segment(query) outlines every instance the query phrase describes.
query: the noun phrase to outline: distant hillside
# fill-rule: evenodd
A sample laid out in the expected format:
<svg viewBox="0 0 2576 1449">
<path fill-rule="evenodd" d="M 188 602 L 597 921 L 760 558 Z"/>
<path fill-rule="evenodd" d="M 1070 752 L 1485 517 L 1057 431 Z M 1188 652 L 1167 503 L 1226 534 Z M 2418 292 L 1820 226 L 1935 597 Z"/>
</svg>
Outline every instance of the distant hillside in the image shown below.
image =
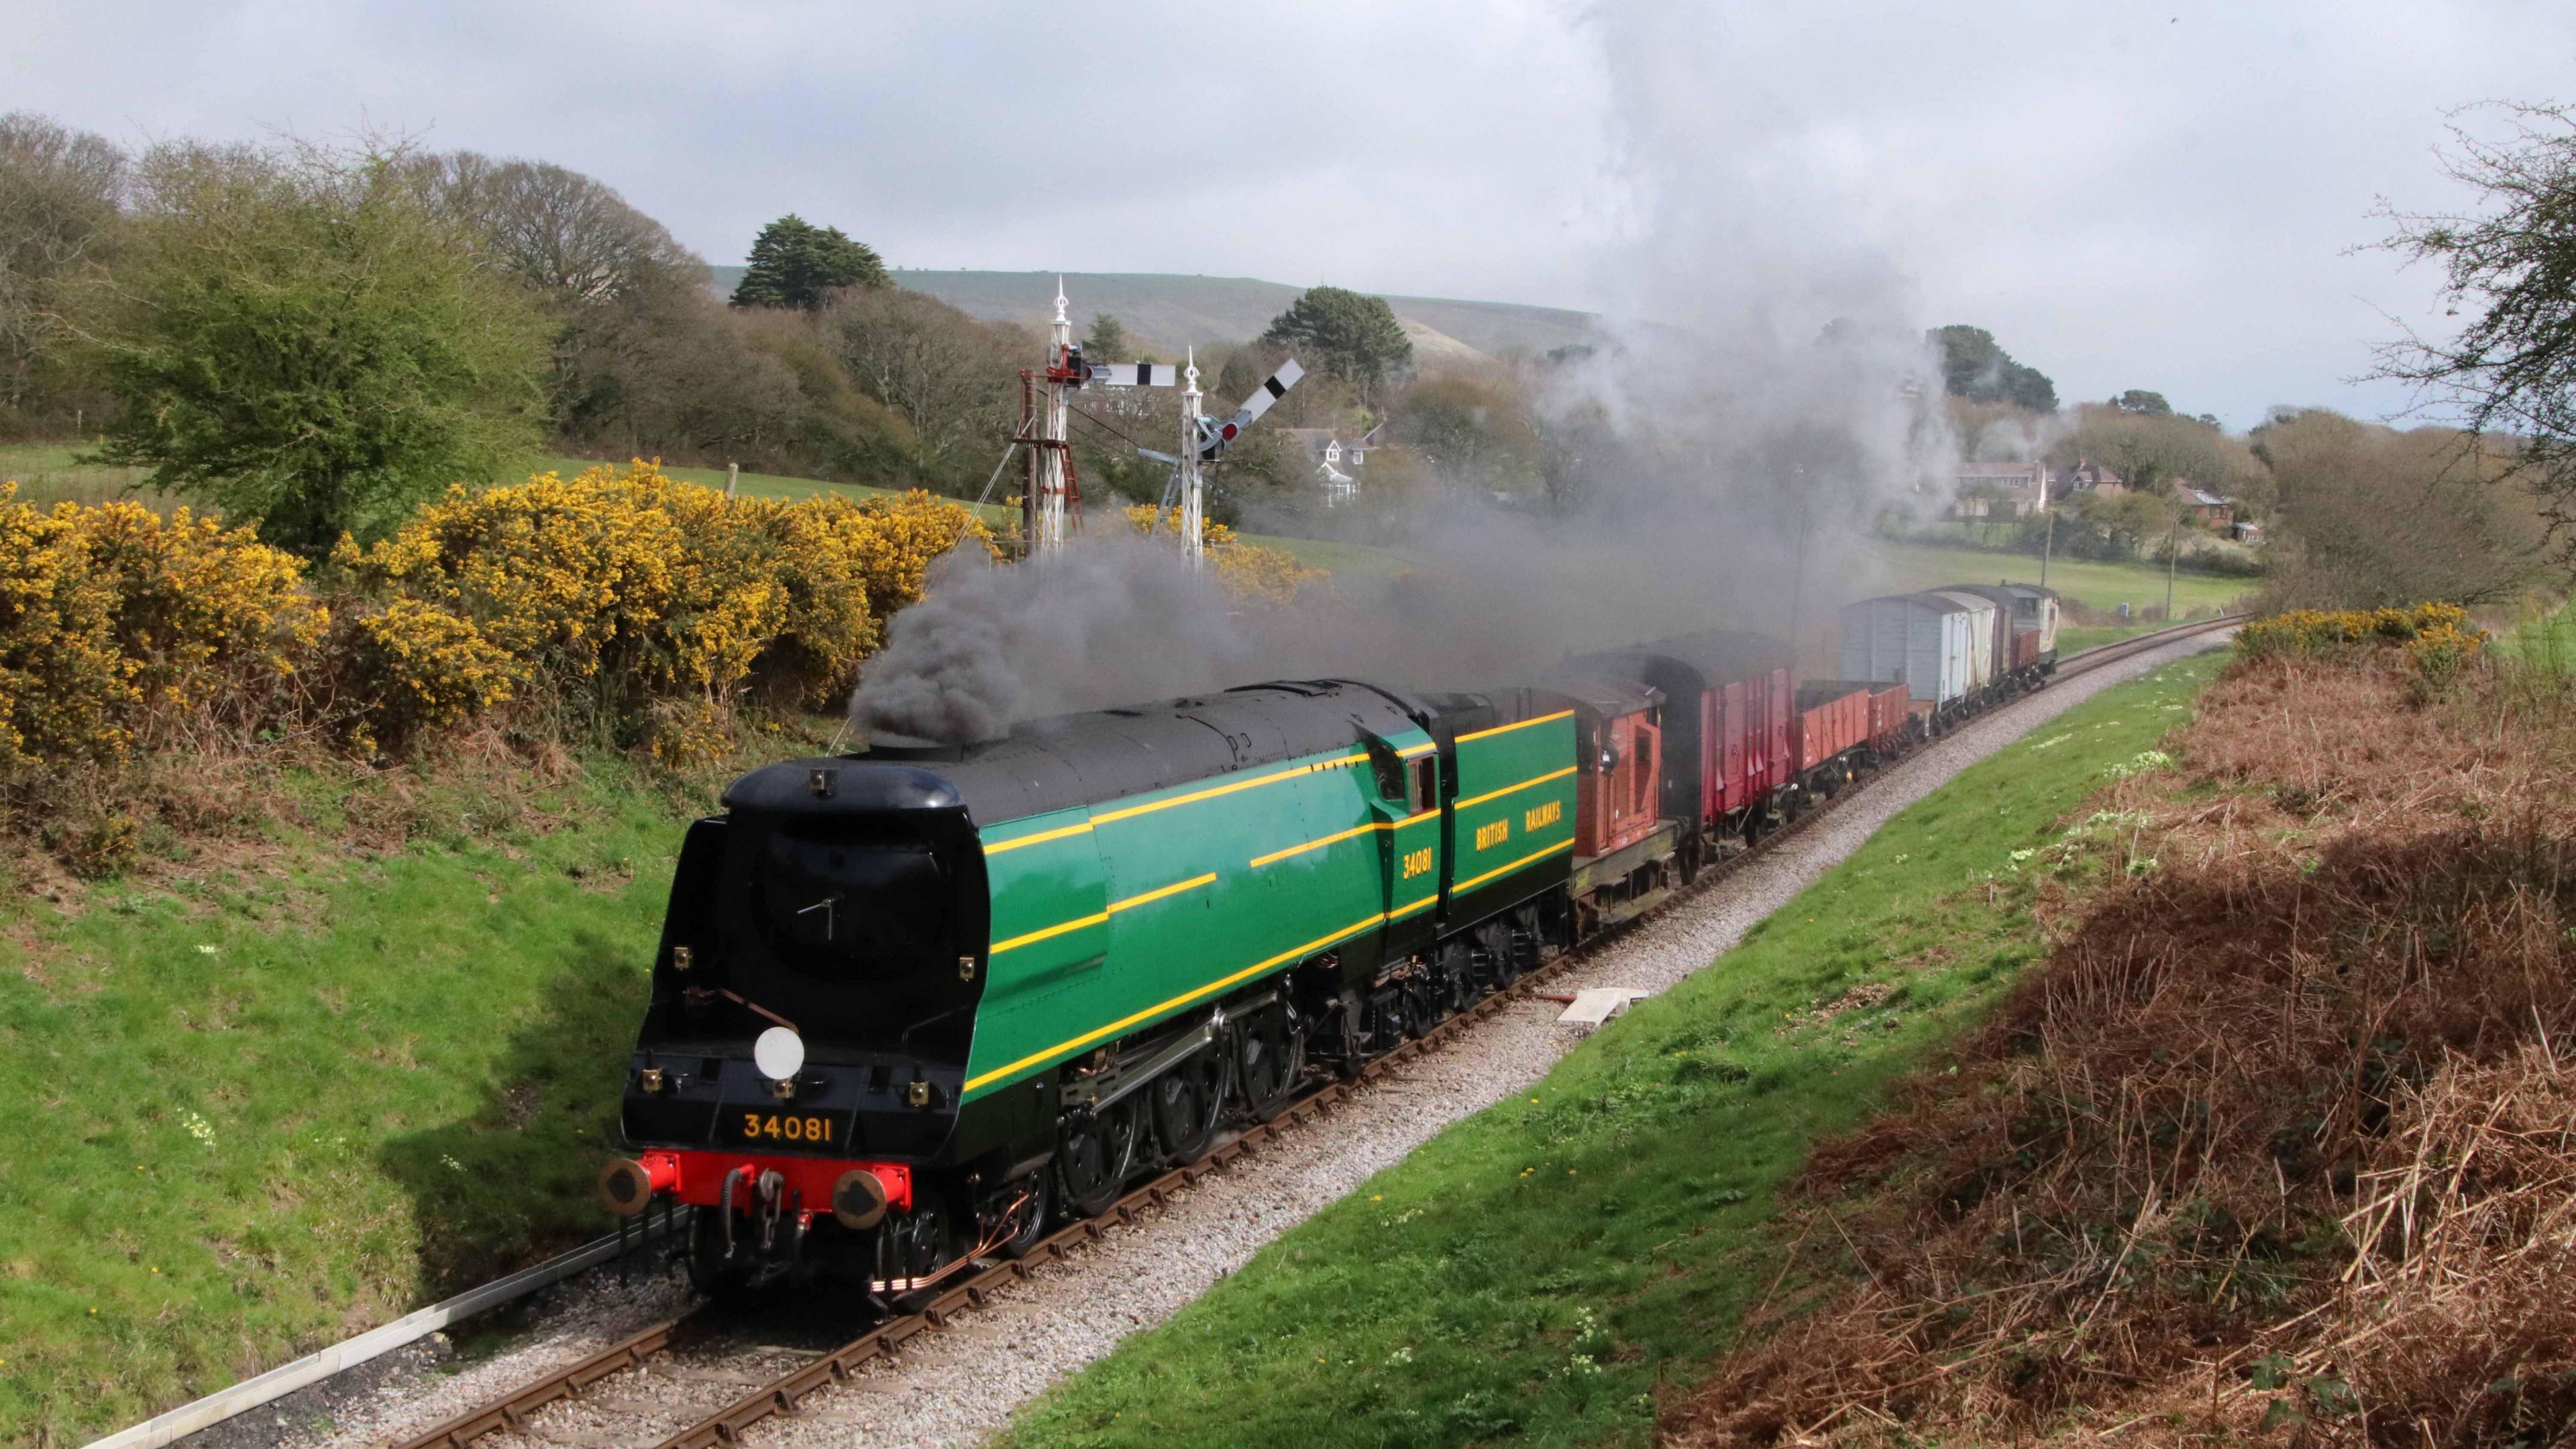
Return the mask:
<svg viewBox="0 0 2576 1449">
<path fill-rule="evenodd" d="M 1256 279 L 1172 274 L 1065 274 L 1063 280 L 1077 327 L 1084 328 L 1101 311 L 1117 316 L 1131 334 L 1166 347 L 1243 341 L 1258 335 L 1304 289 Z M 1503 303 L 1388 295 L 1388 299 L 1424 357 L 1532 352 L 1595 341 L 1592 315 L 1571 310 Z M 891 274 L 899 285 L 935 296 L 979 318 L 1040 324 L 1051 314 L 1056 273 L 897 269 Z M 741 266 L 712 267 L 716 287 L 729 294 L 743 271 Z"/>
</svg>

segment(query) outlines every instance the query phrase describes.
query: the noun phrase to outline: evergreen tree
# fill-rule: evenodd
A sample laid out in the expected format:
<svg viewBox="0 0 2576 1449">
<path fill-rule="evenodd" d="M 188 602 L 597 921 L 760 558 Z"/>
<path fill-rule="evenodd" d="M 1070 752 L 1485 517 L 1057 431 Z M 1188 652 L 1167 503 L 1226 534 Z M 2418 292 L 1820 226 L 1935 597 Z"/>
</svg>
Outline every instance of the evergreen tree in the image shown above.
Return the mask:
<svg viewBox="0 0 2576 1449">
<path fill-rule="evenodd" d="M 1091 324 L 1090 334 L 1082 345 L 1086 357 L 1095 362 L 1113 362 L 1131 360 L 1128 356 L 1132 346 L 1119 320 L 1110 314 L 1102 313 L 1095 316 Z"/>
<path fill-rule="evenodd" d="M 835 228 L 819 228 L 791 213 L 765 226 L 753 245 L 746 271 L 731 300 L 735 307 L 818 309 L 833 290 L 854 287 L 878 289 L 893 285 L 878 253 Z"/>
<path fill-rule="evenodd" d="M 1261 341 L 1294 349 L 1322 370 L 1358 386 L 1365 400 L 1376 386 L 1411 362 L 1412 346 L 1386 300 L 1341 289 L 1322 285 L 1308 290 L 1272 322 Z"/>
<path fill-rule="evenodd" d="M 2002 402 L 2041 412 L 2055 412 L 2059 405 L 2052 380 L 2037 370 L 2015 361 L 1985 329 L 1963 325 L 1934 328 L 1928 337 L 1941 350 L 1946 393 L 1977 402 Z"/>
</svg>

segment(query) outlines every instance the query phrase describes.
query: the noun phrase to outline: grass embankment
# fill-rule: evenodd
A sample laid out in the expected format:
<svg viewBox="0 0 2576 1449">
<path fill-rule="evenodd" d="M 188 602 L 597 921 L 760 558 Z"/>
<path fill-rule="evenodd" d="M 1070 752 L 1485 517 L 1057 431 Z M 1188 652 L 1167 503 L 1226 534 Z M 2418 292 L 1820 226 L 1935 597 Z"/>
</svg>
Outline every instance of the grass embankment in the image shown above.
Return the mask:
<svg viewBox="0 0 2576 1449">
<path fill-rule="evenodd" d="M 389 1318 L 520 1256 L 602 1228 L 587 1188 L 608 1128 L 683 819 L 705 804 L 699 792 L 604 754 L 545 784 L 524 769 L 288 775 L 263 838 L 224 844 L 146 842 L 161 858 L 130 882 L 83 887 L 61 879 L 0 882 L 0 1087 L 13 1138 L 0 1159 L 0 1443 L 79 1442 Z"/>
<path fill-rule="evenodd" d="M 1777 1273 L 1776 1195 L 1816 1138 L 1856 1125 L 1923 1050 L 1972 1022 L 2042 946 L 2029 910 L 2038 888 L 2023 865 L 2108 771 L 2132 763 L 2178 723 L 2215 664 L 2202 659 L 2105 692 L 1918 802 L 1704 972 L 1600 1030 L 1532 1091 L 1460 1124 L 1279 1241 L 1201 1301 L 1047 1395 L 1022 1415 L 1011 1443 L 1037 1445 L 1431 1444 L 1491 1440 L 1647 1444 L 1659 1390 L 1719 1350 Z"/>
</svg>

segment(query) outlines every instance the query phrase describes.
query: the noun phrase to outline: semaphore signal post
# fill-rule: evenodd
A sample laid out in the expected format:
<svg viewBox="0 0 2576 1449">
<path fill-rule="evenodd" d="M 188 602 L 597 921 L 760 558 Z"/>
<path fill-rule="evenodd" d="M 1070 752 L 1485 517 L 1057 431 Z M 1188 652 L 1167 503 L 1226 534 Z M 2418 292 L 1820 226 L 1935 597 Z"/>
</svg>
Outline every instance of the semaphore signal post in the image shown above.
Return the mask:
<svg viewBox="0 0 2576 1449">
<path fill-rule="evenodd" d="M 1031 557 L 1062 549 L 1079 526 L 1080 493 L 1068 437 L 1069 391 L 1093 384 L 1114 387 L 1168 387 L 1185 380 L 1179 452 L 1169 455 L 1138 447 L 1138 454 L 1175 467 L 1163 507 L 1178 503 L 1183 549 L 1195 568 L 1204 558 L 1204 467 L 1219 460 L 1228 447 L 1302 377 L 1302 367 L 1291 357 L 1230 415 L 1220 420 L 1203 416 L 1194 347 L 1187 368 L 1177 372 L 1167 364 L 1144 362 L 1090 362 L 1072 339 L 1067 299 L 1059 276 L 1045 367 L 1022 370 L 1022 410 L 1015 445 L 1025 448 L 1021 527 Z"/>
</svg>

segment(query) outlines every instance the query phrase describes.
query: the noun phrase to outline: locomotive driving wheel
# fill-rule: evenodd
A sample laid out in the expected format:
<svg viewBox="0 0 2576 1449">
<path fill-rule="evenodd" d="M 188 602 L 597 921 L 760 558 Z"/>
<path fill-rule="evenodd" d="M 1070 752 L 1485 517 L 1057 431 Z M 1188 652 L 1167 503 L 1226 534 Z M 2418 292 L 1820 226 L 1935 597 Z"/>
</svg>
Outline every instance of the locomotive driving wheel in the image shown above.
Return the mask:
<svg viewBox="0 0 2576 1449">
<path fill-rule="evenodd" d="M 1454 1015 L 1467 1009 L 1476 999 L 1477 991 L 1472 954 L 1466 940 L 1454 938 L 1439 947 L 1432 960 L 1431 969 L 1441 1016 Z"/>
<path fill-rule="evenodd" d="M 1194 1053 L 1152 1081 L 1144 1090 L 1151 1099 L 1155 1133 L 1168 1159 L 1177 1163 L 1192 1160 L 1204 1152 L 1214 1134 L 1224 1103 L 1225 1064 L 1221 1052 L 1206 1048 Z"/>
<path fill-rule="evenodd" d="M 1062 1124 L 1056 1161 L 1057 1177 L 1066 1211 L 1076 1217 L 1093 1217 L 1116 1201 L 1133 1164 L 1140 1123 L 1136 1097 L 1131 1096 L 1100 1110 L 1069 1115 Z"/>
<path fill-rule="evenodd" d="M 1293 1022 L 1287 1007 L 1274 1005 L 1242 1023 L 1236 1045 L 1236 1082 L 1244 1107 L 1256 1120 L 1269 1121 L 1289 1104 L 1304 1070 L 1305 1033 Z"/>
</svg>

